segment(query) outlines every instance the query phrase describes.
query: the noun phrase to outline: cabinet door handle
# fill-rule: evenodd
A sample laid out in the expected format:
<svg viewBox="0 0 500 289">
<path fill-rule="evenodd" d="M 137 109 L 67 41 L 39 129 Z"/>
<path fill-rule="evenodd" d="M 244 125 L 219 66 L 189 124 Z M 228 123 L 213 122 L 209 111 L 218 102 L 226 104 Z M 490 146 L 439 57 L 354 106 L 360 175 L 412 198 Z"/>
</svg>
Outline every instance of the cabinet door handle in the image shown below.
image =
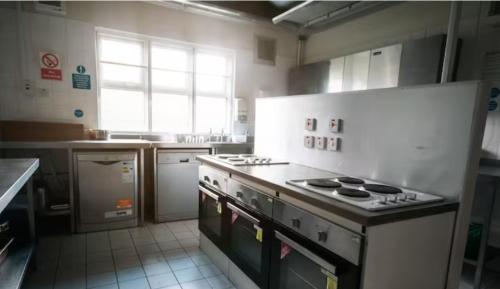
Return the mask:
<svg viewBox="0 0 500 289">
<path fill-rule="evenodd" d="M 185 158 L 187 159 L 180 159 L 179 162 L 181 163 L 185 163 L 189 162 L 189 158 Z"/>
</svg>

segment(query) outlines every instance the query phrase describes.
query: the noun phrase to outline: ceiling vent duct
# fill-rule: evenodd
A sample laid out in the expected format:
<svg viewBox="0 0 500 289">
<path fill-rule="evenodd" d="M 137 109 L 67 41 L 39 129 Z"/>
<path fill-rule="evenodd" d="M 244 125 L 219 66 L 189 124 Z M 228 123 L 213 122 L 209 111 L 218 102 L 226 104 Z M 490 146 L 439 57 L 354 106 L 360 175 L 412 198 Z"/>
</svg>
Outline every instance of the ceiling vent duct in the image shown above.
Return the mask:
<svg viewBox="0 0 500 289">
<path fill-rule="evenodd" d="M 295 26 L 300 34 L 309 34 L 321 31 L 343 22 L 349 21 L 353 19 L 388 7 L 401 2 L 389 1 L 320 1 L 308 0 L 273 18 L 273 24 L 291 24 Z"/>
</svg>

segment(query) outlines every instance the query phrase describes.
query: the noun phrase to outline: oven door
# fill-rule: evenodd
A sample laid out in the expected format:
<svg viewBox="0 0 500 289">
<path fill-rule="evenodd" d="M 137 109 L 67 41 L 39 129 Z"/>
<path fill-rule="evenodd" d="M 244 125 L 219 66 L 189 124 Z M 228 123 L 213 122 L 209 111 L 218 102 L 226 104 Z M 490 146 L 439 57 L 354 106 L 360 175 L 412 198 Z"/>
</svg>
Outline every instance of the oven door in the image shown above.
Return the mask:
<svg viewBox="0 0 500 289">
<path fill-rule="evenodd" d="M 217 246 L 224 251 L 225 247 L 223 218 L 226 212 L 225 200 L 224 196 L 212 190 L 208 189 L 201 185 L 199 185 L 199 230 Z"/>
<path fill-rule="evenodd" d="M 289 232 L 285 233 L 286 230 L 278 229 L 274 231 L 272 245 L 271 278 L 270 288 L 276 289 L 358 289 L 360 281 L 360 271 L 359 267 L 354 265 L 306 239 L 294 233 Z"/>
<path fill-rule="evenodd" d="M 271 240 L 272 230 L 271 222 L 262 215 L 251 211 L 235 203 L 229 202 L 227 204 L 229 224 L 228 227 L 228 245 L 229 255 L 232 261 L 248 276 L 261 288 L 268 288 Z"/>
</svg>

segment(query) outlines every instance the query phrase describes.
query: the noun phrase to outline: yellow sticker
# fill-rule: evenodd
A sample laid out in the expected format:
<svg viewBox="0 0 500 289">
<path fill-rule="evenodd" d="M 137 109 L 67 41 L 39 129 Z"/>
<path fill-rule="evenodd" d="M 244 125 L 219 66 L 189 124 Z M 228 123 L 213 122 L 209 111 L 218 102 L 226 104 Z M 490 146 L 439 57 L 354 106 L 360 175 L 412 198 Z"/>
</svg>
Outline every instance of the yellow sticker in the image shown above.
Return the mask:
<svg viewBox="0 0 500 289">
<path fill-rule="evenodd" d="M 254 227 L 256 230 L 256 239 L 260 242 L 264 241 L 263 240 L 263 232 L 262 228 L 261 228 L 256 225 L 254 225 Z"/>
<path fill-rule="evenodd" d="M 337 289 L 338 287 L 338 280 L 336 276 L 327 276 L 327 284 L 326 289 Z"/>
<path fill-rule="evenodd" d="M 221 203 L 217 203 L 217 210 L 218 214 L 222 214 L 222 204 Z"/>
</svg>

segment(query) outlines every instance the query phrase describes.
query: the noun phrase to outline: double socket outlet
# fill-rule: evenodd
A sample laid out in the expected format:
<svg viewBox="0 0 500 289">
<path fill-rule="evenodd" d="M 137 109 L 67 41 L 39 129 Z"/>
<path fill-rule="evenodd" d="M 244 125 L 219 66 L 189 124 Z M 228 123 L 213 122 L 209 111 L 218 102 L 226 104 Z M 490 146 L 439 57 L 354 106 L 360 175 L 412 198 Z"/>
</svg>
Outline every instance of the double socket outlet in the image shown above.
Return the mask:
<svg viewBox="0 0 500 289">
<path fill-rule="evenodd" d="M 340 147 L 340 138 L 336 137 L 310 136 L 305 136 L 304 139 L 304 146 L 307 148 L 315 148 L 319 150 L 321 150 L 338 151 Z"/>
<path fill-rule="evenodd" d="M 304 146 L 307 148 L 315 148 L 319 150 L 339 151 L 340 145 L 341 139 L 337 137 L 333 136 L 328 137 L 318 136 L 304 136 Z M 339 133 L 342 128 L 342 120 L 337 118 L 332 118 L 329 122 L 329 131 L 333 133 Z M 315 131 L 317 126 L 317 120 L 314 118 L 306 118 L 305 123 L 305 129 L 308 131 Z"/>
</svg>

